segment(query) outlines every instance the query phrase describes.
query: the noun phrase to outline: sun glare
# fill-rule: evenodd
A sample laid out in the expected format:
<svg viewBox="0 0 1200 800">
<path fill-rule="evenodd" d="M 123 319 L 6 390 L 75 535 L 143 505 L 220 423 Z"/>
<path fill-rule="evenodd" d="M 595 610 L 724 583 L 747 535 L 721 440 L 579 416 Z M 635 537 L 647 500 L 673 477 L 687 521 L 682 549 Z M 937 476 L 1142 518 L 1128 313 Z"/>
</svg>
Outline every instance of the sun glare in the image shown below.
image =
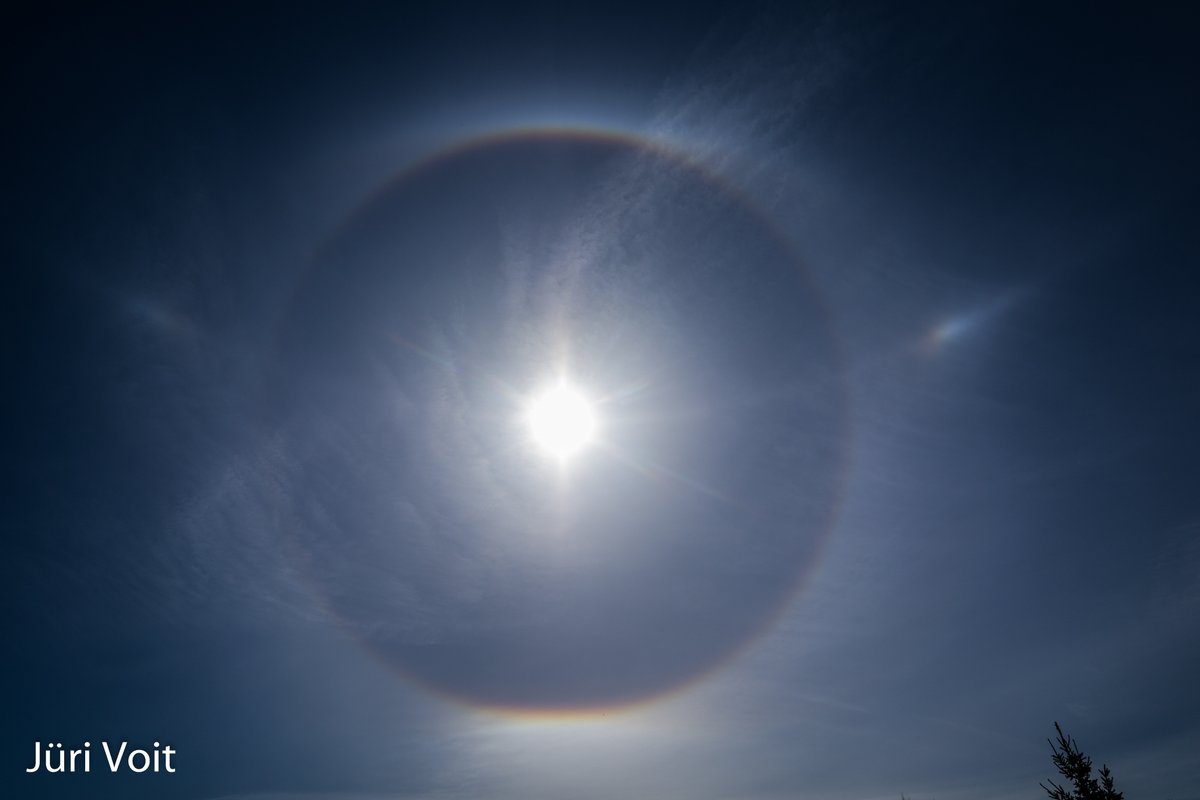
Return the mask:
<svg viewBox="0 0 1200 800">
<path fill-rule="evenodd" d="M 546 452 L 561 459 L 573 455 L 592 440 L 596 427 L 596 419 L 590 405 L 580 392 L 566 382 L 562 381 L 538 395 L 529 407 L 528 420 L 534 441 Z"/>
</svg>

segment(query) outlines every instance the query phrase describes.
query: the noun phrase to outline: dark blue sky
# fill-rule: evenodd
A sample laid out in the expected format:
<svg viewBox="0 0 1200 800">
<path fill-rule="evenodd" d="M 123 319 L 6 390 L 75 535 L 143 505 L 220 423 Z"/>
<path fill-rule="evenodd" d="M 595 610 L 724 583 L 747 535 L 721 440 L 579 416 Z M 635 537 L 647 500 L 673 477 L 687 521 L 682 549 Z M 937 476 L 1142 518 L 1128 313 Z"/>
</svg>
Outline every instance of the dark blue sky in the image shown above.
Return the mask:
<svg viewBox="0 0 1200 800">
<path fill-rule="evenodd" d="M 26 12 L 5 35 L 2 340 L 5 373 L 2 514 L 5 707 L 0 792 L 16 797 L 461 798 L 1013 798 L 1034 795 L 1051 770 L 1045 738 L 1059 720 L 1134 798 L 1191 798 L 1200 772 L 1200 425 L 1200 284 L 1197 279 L 1197 22 L 1180 10 L 992 4 L 707 7 L 686 3 L 654 6 L 277 4 L 240 8 Z M 169 741 L 178 751 L 175 775 L 25 775 L 33 742 Z M 564 462 L 537 450 L 526 423 L 531 400 L 564 373 L 595 406 L 597 440 Z"/>
</svg>

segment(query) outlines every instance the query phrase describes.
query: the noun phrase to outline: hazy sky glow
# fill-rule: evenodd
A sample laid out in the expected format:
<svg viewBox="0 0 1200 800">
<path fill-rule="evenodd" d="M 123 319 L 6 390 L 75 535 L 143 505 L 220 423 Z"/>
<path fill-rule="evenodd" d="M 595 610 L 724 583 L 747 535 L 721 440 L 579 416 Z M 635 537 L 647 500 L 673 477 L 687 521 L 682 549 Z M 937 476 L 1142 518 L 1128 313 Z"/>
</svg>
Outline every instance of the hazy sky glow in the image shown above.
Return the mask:
<svg viewBox="0 0 1200 800">
<path fill-rule="evenodd" d="M 1200 767 L 1200 450 L 1195 213 L 1195 25 L 1178 14 L 949 3 L 924 6 L 533 6 L 196 9 L 19 18 L 5 64 L 10 173 L 5 205 L 4 581 L 6 699 L 0 796 L 293 800 L 894 799 L 1034 798 L 1051 771 L 1047 738 L 1056 719 L 1113 772 L 1129 800 L 1196 798 Z M 174 775 L 25 775 L 33 742 L 170 741 L 180 770 Z"/>
</svg>

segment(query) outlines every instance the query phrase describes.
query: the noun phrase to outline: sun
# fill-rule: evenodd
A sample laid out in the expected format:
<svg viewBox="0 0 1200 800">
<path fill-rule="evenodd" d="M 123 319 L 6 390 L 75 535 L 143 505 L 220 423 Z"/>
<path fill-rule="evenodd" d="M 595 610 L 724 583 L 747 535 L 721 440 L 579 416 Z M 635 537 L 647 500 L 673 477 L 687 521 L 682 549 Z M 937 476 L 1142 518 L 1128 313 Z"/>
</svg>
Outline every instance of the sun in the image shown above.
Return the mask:
<svg viewBox="0 0 1200 800">
<path fill-rule="evenodd" d="M 593 440 L 597 425 L 596 418 L 591 406 L 582 393 L 565 380 L 561 381 L 538 394 L 529 405 L 527 419 L 534 442 L 545 452 L 562 460 L 575 454 Z"/>
</svg>

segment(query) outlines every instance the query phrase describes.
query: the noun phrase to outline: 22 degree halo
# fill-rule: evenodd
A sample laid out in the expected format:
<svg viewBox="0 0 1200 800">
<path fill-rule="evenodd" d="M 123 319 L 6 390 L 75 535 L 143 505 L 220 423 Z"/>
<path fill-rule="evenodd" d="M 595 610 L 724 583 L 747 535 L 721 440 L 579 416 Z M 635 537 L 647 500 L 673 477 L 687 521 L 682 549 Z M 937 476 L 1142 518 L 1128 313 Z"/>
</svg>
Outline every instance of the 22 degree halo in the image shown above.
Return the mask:
<svg viewBox="0 0 1200 800">
<path fill-rule="evenodd" d="M 488 137 L 438 153 L 394 180 L 345 223 L 299 286 L 280 332 L 273 409 L 288 432 L 294 551 L 311 590 L 367 651 L 431 691 L 476 706 L 527 712 L 599 711 L 651 700 L 708 674 L 764 631 L 803 581 L 829 532 L 841 485 L 846 410 L 836 347 L 822 303 L 789 248 L 739 194 L 660 146 L 609 134 L 551 131 Z M 545 385 L 545 364 L 571 363 L 578 385 Z M 566 481 L 547 480 L 546 461 L 579 464 Z M 788 314 L 762 314 L 786 303 Z"/>
</svg>

